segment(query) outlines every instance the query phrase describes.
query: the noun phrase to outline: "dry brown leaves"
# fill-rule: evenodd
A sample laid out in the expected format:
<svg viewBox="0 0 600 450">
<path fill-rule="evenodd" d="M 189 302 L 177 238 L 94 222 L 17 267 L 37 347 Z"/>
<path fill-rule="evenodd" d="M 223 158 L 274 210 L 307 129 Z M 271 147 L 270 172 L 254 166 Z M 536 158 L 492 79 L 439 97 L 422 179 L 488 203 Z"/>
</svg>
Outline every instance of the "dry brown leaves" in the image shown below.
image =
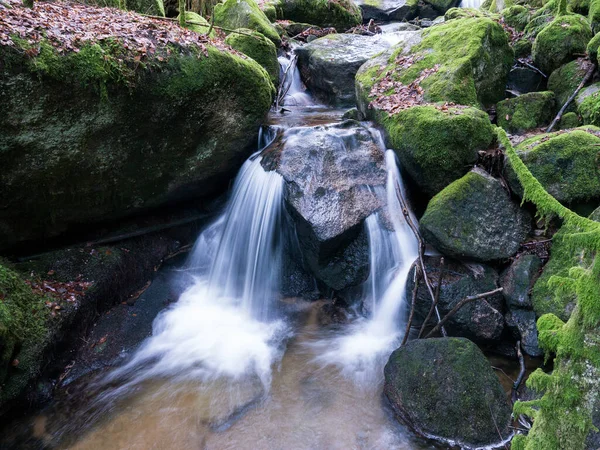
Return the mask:
<svg viewBox="0 0 600 450">
<path fill-rule="evenodd" d="M 33 292 L 39 295 L 46 295 L 62 302 L 75 303 L 78 297 L 84 296 L 88 288 L 93 284 L 90 282 L 79 279 L 74 281 L 66 282 L 62 282 L 50 280 L 39 280 L 41 281 L 29 280 L 24 281 L 31 287 Z M 45 305 L 53 310 L 53 311 L 62 309 L 58 302 L 47 301 Z"/>
<path fill-rule="evenodd" d="M 423 80 L 439 70 L 439 63 L 430 68 L 424 69 L 419 76 L 408 85 L 394 79 L 393 74 L 400 69 L 407 69 L 422 58 L 411 56 L 400 56 L 396 59 L 394 68 L 386 73 L 372 88 L 369 96 L 374 99 L 369 106 L 386 111 L 391 115 L 410 107 L 423 104 L 423 90 L 420 84 Z"/>
<path fill-rule="evenodd" d="M 116 39 L 121 43 L 126 52 L 138 61 L 148 56 L 168 52 L 167 46 L 186 49 L 198 49 L 206 55 L 205 43 L 210 41 L 215 45 L 226 47 L 221 42 L 211 40 L 205 36 L 180 27 L 175 21 L 155 19 L 113 8 L 102 8 L 67 2 L 48 2 L 36 1 L 33 9 L 23 7 L 20 0 L 6 0 L 0 3 L 0 46 L 16 46 L 11 36 L 17 36 L 33 46 L 33 56 L 36 51 L 35 46 L 44 37 L 61 53 L 70 52 L 78 52 L 83 45 L 97 43 L 109 39 Z"/>
</svg>

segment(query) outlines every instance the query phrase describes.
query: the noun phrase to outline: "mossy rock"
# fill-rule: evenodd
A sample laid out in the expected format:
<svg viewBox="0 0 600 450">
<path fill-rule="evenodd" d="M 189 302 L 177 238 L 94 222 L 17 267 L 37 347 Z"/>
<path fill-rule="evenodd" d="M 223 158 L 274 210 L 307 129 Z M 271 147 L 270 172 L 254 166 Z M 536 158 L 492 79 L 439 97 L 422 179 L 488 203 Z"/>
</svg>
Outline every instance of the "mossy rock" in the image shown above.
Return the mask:
<svg viewBox="0 0 600 450">
<path fill-rule="evenodd" d="M 519 58 L 526 57 L 531 54 L 532 42 L 528 39 L 520 39 L 511 44 L 511 45 L 515 55 L 515 58 Z"/>
<path fill-rule="evenodd" d="M 425 5 L 429 5 L 433 8 L 433 18 L 443 15 L 450 9 L 459 5 L 459 0 L 422 0 L 424 4 L 426 4 L 420 7 L 420 9 L 423 10 Z M 426 15 L 421 14 L 420 17 L 426 17 Z"/>
<path fill-rule="evenodd" d="M 513 0 L 493 0 L 488 4 L 490 5 L 486 5 L 486 10 L 491 12 L 494 13 L 499 13 L 505 9 L 513 6 L 517 3 Z"/>
<path fill-rule="evenodd" d="M 536 66 L 545 73 L 549 74 L 562 65 L 574 59 L 580 54 L 584 54 L 588 43 L 592 37 L 592 31 L 588 22 L 585 18 L 579 15 L 565 15 L 557 18 L 540 32 L 535 39 L 532 49 L 532 57 Z"/>
<path fill-rule="evenodd" d="M 574 13 L 586 16 L 588 15 L 590 6 L 590 0 L 569 0 L 568 2 L 568 6 L 570 10 Z"/>
<path fill-rule="evenodd" d="M 564 65 L 552 72 L 548 80 L 547 88 L 555 93 L 558 108 L 563 106 L 584 78 L 591 65 L 589 61 L 583 58 L 579 58 Z M 574 110 L 575 104 L 572 103 L 568 111 Z"/>
<path fill-rule="evenodd" d="M 368 107 L 372 87 L 388 75 L 393 79 L 407 85 L 417 79 L 427 70 L 428 74 L 419 84 L 423 91 L 423 103 L 452 102 L 463 105 L 476 106 L 492 104 L 500 100 L 504 97 L 507 76 L 513 62 L 513 53 L 509 46 L 507 36 L 500 25 L 488 18 L 463 18 L 450 21 L 424 30 L 421 42 L 408 47 L 404 44 L 394 47 L 392 51 L 370 61 L 361 67 L 356 77 L 359 106 L 363 113 L 374 115 Z M 413 62 L 398 64 L 397 59 L 404 55 Z"/>
<path fill-rule="evenodd" d="M 509 429 L 511 409 L 501 384 L 486 358 L 475 344 L 464 338 L 414 339 L 393 352 L 385 367 L 384 392 L 398 418 L 421 435 L 467 449 L 495 447 L 501 439 L 498 434 L 507 438 L 511 433 Z"/>
<path fill-rule="evenodd" d="M 272 82 L 276 87 L 279 83 L 279 73 L 280 69 L 277 57 L 277 49 L 274 44 L 261 33 L 247 29 L 239 29 L 232 33 L 227 37 L 225 42 L 235 49 L 255 60 L 267 71 Z"/>
<path fill-rule="evenodd" d="M 572 112 L 568 112 L 561 117 L 559 124 L 559 130 L 563 130 L 575 128 L 581 125 L 581 122 L 579 117 L 576 113 Z"/>
<path fill-rule="evenodd" d="M 594 33 L 598 33 L 600 22 L 600 0 L 590 0 L 588 18 Z"/>
<path fill-rule="evenodd" d="M 600 129 L 592 126 L 586 126 L 571 130 L 539 135 L 527 139 L 517 146 L 515 150 L 527 167 L 547 191 L 559 201 L 565 205 L 578 204 L 591 200 L 600 199 L 600 168 L 598 164 L 600 149 Z M 522 195 L 522 189 L 516 178 L 508 161 L 506 175 L 513 192 Z"/>
<path fill-rule="evenodd" d="M 424 239 L 442 253 L 455 258 L 482 261 L 489 261 L 507 259 L 514 255 L 530 231 L 531 218 L 513 202 L 501 183 L 480 169 L 474 169 L 468 174 L 452 183 L 431 199 L 420 221 L 420 228 Z"/>
<path fill-rule="evenodd" d="M 501 101 L 496 106 L 498 125 L 512 133 L 519 133 L 548 124 L 553 119 L 556 106 L 554 93 L 550 91 L 544 92 L 534 92 L 521 95 L 517 97 Z"/>
<path fill-rule="evenodd" d="M 186 24 L 185 28 L 190 29 L 190 30 L 203 35 L 207 34 L 210 28 L 210 24 L 205 18 L 198 14 L 190 11 L 186 11 L 185 14 Z M 209 37 L 216 37 L 216 30 L 212 29 Z"/>
<path fill-rule="evenodd" d="M 596 34 L 589 42 L 587 46 L 587 53 L 591 61 L 595 63 L 596 64 L 598 64 L 598 49 L 600 46 L 600 34 Z"/>
<path fill-rule="evenodd" d="M 487 114 L 475 108 L 450 108 L 444 110 L 431 106 L 416 106 L 384 118 L 380 122 L 388 137 L 388 145 L 395 150 L 402 166 L 423 192 L 431 196 L 437 193 L 455 180 L 463 176 L 477 160 L 479 151 L 487 148 L 493 141 L 493 129 Z"/>
<path fill-rule="evenodd" d="M 289 20 L 297 22 L 309 23 L 323 28 L 330 27 L 334 28 L 339 32 L 343 32 L 362 23 L 362 14 L 360 8 L 350 0 L 280 0 L 279 9 L 280 19 Z"/>
<path fill-rule="evenodd" d="M 123 8 L 143 14 L 165 17 L 165 8 L 162 0 L 126 0 L 122 2 L 118 0 L 86 0 L 82 3 L 103 7 Z"/>
<path fill-rule="evenodd" d="M 531 15 L 530 10 L 525 7 L 521 5 L 514 5 L 505 9 L 501 13 L 502 17 L 507 25 L 513 28 L 518 31 L 524 31 L 525 27 L 529 22 Z"/>
<path fill-rule="evenodd" d="M 600 126 L 600 83 L 594 83 L 580 91 L 575 99 L 575 103 L 577 106 L 577 111 L 584 125 L 591 125 Z"/>
<path fill-rule="evenodd" d="M 493 16 L 493 15 L 483 10 L 472 8 L 457 7 L 453 7 L 447 11 L 444 15 L 445 22 L 454 19 L 466 18 L 479 17 L 489 17 Z"/>
<path fill-rule="evenodd" d="M 265 70 L 253 60 L 207 44 L 206 53 L 173 51 L 161 61 L 157 60 L 138 66 L 134 73 L 116 61 L 124 55 L 117 43 L 105 41 L 102 47 L 98 44 L 81 48 L 77 53 L 58 54 L 51 45 L 43 42 L 40 54 L 33 58 L 4 47 L 0 49 L 0 97 L 4 113 L 0 118 L 0 186 L 7 200 L 0 214 L 0 249 L 25 241 L 59 235 L 68 229 L 103 220 L 111 220 L 186 199 L 213 195 L 224 189 L 243 161 L 254 149 L 258 130 L 272 103 L 274 88 Z"/>
<path fill-rule="evenodd" d="M 44 303 L 49 299 L 42 295 L 33 292 L 31 287 L 14 271 L 0 264 L 0 407 L 18 396 L 30 380 L 38 373 L 40 366 L 38 362 L 42 355 L 49 333 L 47 326 L 50 310 Z"/>
<path fill-rule="evenodd" d="M 277 31 L 265 14 L 254 0 L 226 0 L 222 3 L 218 3 L 214 9 L 214 21 L 215 25 L 226 28 L 230 30 L 234 30 L 242 28 L 251 29 L 259 32 L 268 38 L 277 46 L 281 43 L 281 39 Z"/>
</svg>

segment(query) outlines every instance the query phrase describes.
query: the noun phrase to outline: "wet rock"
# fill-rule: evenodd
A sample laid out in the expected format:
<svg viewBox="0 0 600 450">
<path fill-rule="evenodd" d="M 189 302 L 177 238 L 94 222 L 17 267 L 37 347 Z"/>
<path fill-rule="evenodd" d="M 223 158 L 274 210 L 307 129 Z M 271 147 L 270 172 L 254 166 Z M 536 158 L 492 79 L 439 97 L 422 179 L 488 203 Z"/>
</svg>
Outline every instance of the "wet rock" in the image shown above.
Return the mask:
<svg viewBox="0 0 600 450">
<path fill-rule="evenodd" d="M 536 324 L 536 315 L 534 311 L 514 308 L 508 311 L 505 316 L 507 327 L 512 333 L 514 338 L 521 341 L 521 345 L 524 352 L 530 356 L 535 357 L 542 356 L 544 352 L 539 348 L 538 339 L 538 334 Z"/>
<path fill-rule="evenodd" d="M 384 391 L 397 417 L 421 435 L 463 448 L 470 449 L 492 446 L 500 441 L 499 434 L 507 440 L 510 435 L 511 409 L 499 380 L 486 359 L 476 345 L 464 338 L 443 338 L 437 339 L 414 340 L 394 351 L 385 367 L 385 378 Z"/>
<path fill-rule="evenodd" d="M 419 11 L 418 2 L 414 0 L 377 0 L 373 1 L 367 0 L 358 0 L 356 3 L 360 6 L 365 23 L 372 19 L 383 22 L 396 21 L 403 21 L 410 20 L 416 17 Z"/>
<path fill-rule="evenodd" d="M 542 30 L 535 39 L 532 49 L 532 57 L 536 66 L 545 73 L 548 74 L 562 65 L 574 59 L 580 54 L 585 54 L 588 43 L 592 37 L 592 31 L 588 22 L 583 16 L 575 15 L 564 15 L 556 19 Z"/>
<path fill-rule="evenodd" d="M 600 150 L 600 129 L 593 126 L 585 126 L 566 131 L 538 135 L 521 142 L 515 149 L 522 160 L 532 173 L 548 192 L 559 201 L 567 205 L 581 203 L 600 198 L 600 169 L 597 164 L 598 157 Z M 522 188 L 507 159 L 505 174 L 511 188 L 517 195 L 522 195 Z"/>
<path fill-rule="evenodd" d="M 498 273 L 489 266 L 477 264 L 466 265 L 446 258 L 438 302 L 439 313 L 442 317 L 455 307 L 465 297 L 491 291 L 498 287 Z M 479 342 L 491 342 L 501 337 L 504 326 L 502 294 L 497 294 L 482 300 L 477 300 L 467 304 L 449 319 L 445 327 L 450 336 L 466 337 Z M 420 328 L 429 311 L 432 301 L 422 278 L 419 282 L 415 307 L 414 325 Z M 429 279 L 433 286 L 437 286 L 440 275 L 440 257 L 426 256 L 425 265 Z M 414 276 L 411 270 L 407 283 L 406 292 L 411 293 L 414 287 Z M 437 320 L 433 315 L 428 324 L 429 328 L 435 325 Z"/>
<path fill-rule="evenodd" d="M 507 82 L 507 90 L 516 95 L 520 95 L 541 90 L 545 84 L 545 79 L 538 71 L 525 67 L 515 67 L 509 72 Z"/>
<path fill-rule="evenodd" d="M 430 200 L 424 215 L 419 222 L 424 239 L 444 254 L 458 258 L 465 258 L 480 261 L 490 261 L 508 258 L 515 254 L 531 228 L 531 217 L 513 201 L 500 182 L 482 170 L 477 168 L 451 184 Z"/>
<path fill-rule="evenodd" d="M 306 86 L 320 99 L 330 104 L 353 104 L 355 100 L 355 75 L 359 68 L 369 59 L 385 50 L 394 44 L 412 38 L 414 32 L 398 32 L 389 34 L 381 34 L 373 36 L 366 36 L 355 34 L 332 34 L 322 37 L 296 49 L 299 68 Z"/>
<path fill-rule="evenodd" d="M 520 308 L 531 309 L 532 305 L 530 297 L 530 292 L 541 271 L 542 265 L 541 259 L 535 255 L 522 255 L 515 260 L 503 273 L 500 280 L 500 284 L 503 289 L 503 294 L 509 308 Z"/>
<path fill-rule="evenodd" d="M 521 133 L 534 128 L 538 128 L 549 124 L 554 117 L 556 106 L 554 93 L 550 91 L 544 92 L 532 92 L 499 102 L 496 106 L 498 125 L 511 133 Z"/>
<path fill-rule="evenodd" d="M 274 43 L 258 32 L 254 32 L 249 29 L 238 29 L 242 33 L 235 32 L 230 34 L 225 41 L 230 46 L 253 59 L 261 65 L 267 72 L 272 82 L 276 87 L 279 83 L 279 75 L 280 69 L 277 57 L 277 49 Z"/>
<path fill-rule="evenodd" d="M 333 2 L 324 2 L 320 0 L 280 0 L 277 5 L 278 13 L 278 18 L 297 22 L 308 23 L 324 28 L 332 27 L 341 33 L 362 23 L 361 9 L 350 0 L 341 0 Z"/>
<path fill-rule="evenodd" d="M 281 41 L 280 37 L 276 30 L 267 17 L 254 0 L 227 0 L 222 3 L 218 3 L 214 9 L 214 21 L 216 25 L 232 30 L 242 28 L 251 29 L 261 33 L 269 39 L 276 45 L 279 45 Z"/>
<path fill-rule="evenodd" d="M 339 290 L 349 286 L 360 284 L 368 275 L 369 260 L 367 239 L 363 224 L 364 219 L 382 206 L 382 201 L 374 191 L 384 189 L 386 178 L 384 155 L 368 129 L 353 121 L 347 121 L 338 125 L 295 128 L 288 129 L 263 152 L 263 166 L 269 170 L 277 170 L 285 179 L 285 202 L 294 223 L 305 265 L 317 278 L 333 289 Z"/>
</svg>

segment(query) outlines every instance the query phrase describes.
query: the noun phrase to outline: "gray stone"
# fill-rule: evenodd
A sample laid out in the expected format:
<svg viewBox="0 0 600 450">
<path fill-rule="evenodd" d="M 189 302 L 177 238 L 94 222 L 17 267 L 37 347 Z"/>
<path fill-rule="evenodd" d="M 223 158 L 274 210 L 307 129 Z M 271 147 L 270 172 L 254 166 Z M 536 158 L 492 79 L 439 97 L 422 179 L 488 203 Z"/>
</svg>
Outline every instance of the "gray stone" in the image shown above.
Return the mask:
<svg viewBox="0 0 600 450">
<path fill-rule="evenodd" d="M 515 260 L 503 273 L 501 277 L 500 284 L 503 288 L 503 294 L 509 308 L 519 308 L 532 309 L 532 305 L 530 297 L 530 291 L 538 277 L 542 266 L 542 261 L 537 255 L 522 255 Z"/>
<path fill-rule="evenodd" d="M 521 345 L 524 352 L 530 356 L 535 357 L 542 356 L 544 352 L 539 348 L 538 341 L 538 334 L 536 324 L 536 315 L 534 311 L 519 309 L 515 308 L 506 313 L 505 317 L 507 326 L 512 333 L 514 338 L 521 341 Z"/>
</svg>

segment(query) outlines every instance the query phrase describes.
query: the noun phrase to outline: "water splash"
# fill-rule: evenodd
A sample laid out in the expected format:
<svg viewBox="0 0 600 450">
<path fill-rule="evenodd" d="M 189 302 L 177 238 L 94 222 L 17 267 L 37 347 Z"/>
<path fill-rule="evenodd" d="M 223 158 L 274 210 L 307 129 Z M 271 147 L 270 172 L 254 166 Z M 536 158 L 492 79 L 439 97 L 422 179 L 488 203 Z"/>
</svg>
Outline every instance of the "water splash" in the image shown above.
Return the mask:
<svg viewBox="0 0 600 450">
<path fill-rule="evenodd" d="M 460 3 L 459 7 L 464 8 L 470 8 L 479 9 L 483 3 L 483 0 L 462 0 Z"/>
<path fill-rule="evenodd" d="M 310 106 L 315 104 L 310 95 L 306 93 L 306 90 L 301 80 L 300 74 L 297 65 L 297 57 L 294 55 L 290 57 L 286 56 L 280 56 L 278 59 L 280 66 L 280 79 L 283 80 L 279 91 L 285 94 L 282 105 L 288 106 Z"/>
</svg>

